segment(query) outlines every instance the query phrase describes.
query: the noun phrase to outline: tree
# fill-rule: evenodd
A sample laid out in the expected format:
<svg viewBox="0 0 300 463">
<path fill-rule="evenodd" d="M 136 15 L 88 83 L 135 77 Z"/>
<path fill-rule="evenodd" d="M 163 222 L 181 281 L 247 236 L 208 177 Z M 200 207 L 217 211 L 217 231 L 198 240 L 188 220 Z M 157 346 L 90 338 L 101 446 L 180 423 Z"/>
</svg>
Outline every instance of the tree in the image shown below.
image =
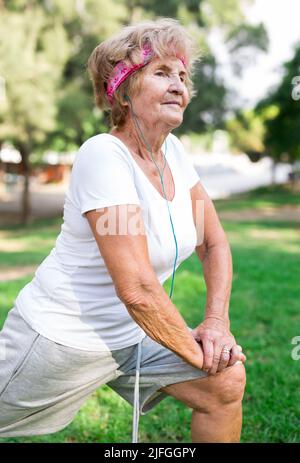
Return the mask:
<svg viewBox="0 0 300 463">
<path fill-rule="evenodd" d="M 1 14 L 0 45 L 0 73 L 5 83 L 5 102 L 1 105 L 0 112 L 1 123 L 0 130 L 0 140 L 10 140 L 20 152 L 22 159 L 22 166 L 24 177 L 24 186 L 22 204 L 21 222 L 26 223 L 30 212 L 29 187 L 30 162 L 29 157 L 34 148 L 46 138 L 46 134 L 54 130 L 57 108 L 57 94 L 58 86 L 69 49 L 64 29 L 60 23 L 51 22 L 40 8 L 29 3 L 22 13 L 2 9 Z"/>
<path fill-rule="evenodd" d="M 229 134 L 231 147 L 233 151 L 246 153 L 252 161 L 257 161 L 265 154 L 264 135 L 265 132 L 264 119 L 263 115 L 257 115 L 254 110 L 246 110 L 237 112 L 234 118 L 229 119 L 226 123 L 226 128 Z M 267 116 L 265 113 L 265 119 Z"/>
<path fill-rule="evenodd" d="M 268 108 L 274 108 L 270 116 L 265 123 L 265 133 L 264 142 L 268 153 L 273 159 L 275 164 L 280 161 L 288 161 L 292 163 L 300 158 L 300 94 L 299 90 L 300 76 L 300 43 L 296 45 L 294 55 L 292 59 L 283 65 L 283 76 L 281 81 L 277 87 L 273 88 L 267 97 L 259 102 L 256 106 L 256 112 L 261 115 Z M 294 88 L 298 84 L 298 91 Z"/>
<path fill-rule="evenodd" d="M 92 86 L 87 74 L 86 65 L 90 53 L 98 43 L 119 30 L 123 25 L 144 19 L 165 16 L 177 18 L 194 36 L 204 54 L 195 76 L 195 86 L 198 93 L 187 109 L 183 125 L 178 129 L 180 133 L 191 131 L 202 132 L 222 127 L 226 109 L 226 87 L 217 74 L 217 63 L 207 43 L 207 36 L 211 29 L 218 27 L 225 33 L 232 46 L 242 50 L 247 41 L 238 26 L 246 23 L 241 7 L 247 0 L 167 0 L 163 2 L 156 0 L 55 0 L 48 1 L 34 0 L 11 0 L 0 4 L 0 18 L 3 25 L 0 31 L 0 74 L 5 80 L 7 100 L 0 110 L 0 141 L 10 140 L 21 152 L 23 169 L 25 175 L 22 218 L 25 223 L 29 213 L 29 169 L 30 153 L 34 150 L 54 149 L 63 151 L 76 148 L 87 138 L 106 129 L 106 115 L 94 107 Z M 247 28 L 254 47 L 255 28 Z M 256 46 L 262 47 L 262 33 Z"/>
</svg>

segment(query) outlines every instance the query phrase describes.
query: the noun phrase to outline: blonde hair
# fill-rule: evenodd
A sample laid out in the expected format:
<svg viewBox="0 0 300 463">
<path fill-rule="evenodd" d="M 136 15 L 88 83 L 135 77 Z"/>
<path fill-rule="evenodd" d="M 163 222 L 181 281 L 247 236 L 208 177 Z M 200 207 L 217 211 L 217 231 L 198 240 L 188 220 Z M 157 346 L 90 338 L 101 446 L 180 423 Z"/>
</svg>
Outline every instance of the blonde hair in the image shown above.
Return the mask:
<svg viewBox="0 0 300 463">
<path fill-rule="evenodd" d="M 167 56 L 175 56 L 179 54 L 184 56 L 186 63 L 187 75 L 187 86 L 190 99 L 196 95 L 191 78 L 195 68 L 195 64 L 200 58 L 200 52 L 193 39 L 177 20 L 170 18 L 158 18 L 160 19 L 143 21 L 136 24 L 124 27 L 120 33 L 108 39 L 101 43 L 94 49 L 89 58 L 87 65 L 89 74 L 93 84 L 95 102 L 98 108 L 111 111 L 110 116 L 110 122 L 112 126 L 121 127 L 125 122 L 128 111 L 128 106 L 124 104 L 124 96 L 127 94 L 131 96 L 135 94 L 139 91 L 143 68 L 139 71 L 134 73 L 123 82 L 117 89 L 114 94 L 114 99 L 111 107 L 106 94 L 106 84 L 117 62 L 123 60 L 129 60 L 132 64 L 136 64 L 140 62 L 140 52 L 143 46 L 146 42 L 150 44 L 155 54 L 161 59 Z"/>
</svg>

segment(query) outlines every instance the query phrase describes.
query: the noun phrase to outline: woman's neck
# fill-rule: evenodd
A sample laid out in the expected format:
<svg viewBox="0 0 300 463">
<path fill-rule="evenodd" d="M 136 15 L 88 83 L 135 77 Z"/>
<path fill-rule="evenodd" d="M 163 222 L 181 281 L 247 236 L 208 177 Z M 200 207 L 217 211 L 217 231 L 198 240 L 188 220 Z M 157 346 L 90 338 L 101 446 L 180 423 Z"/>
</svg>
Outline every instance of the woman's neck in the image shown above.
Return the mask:
<svg viewBox="0 0 300 463">
<path fill-rule="evenodd" d="M 162 146 L 168 133 L 163 134 L 151 133 L 142 129 L 143 138 L 136 127 L 131 127 L 125 126 L 121 128 L 115 128 L 110 131 L 110 134 L 116 136 L 122 140 L 128 147 L 131 151 L 137 155 L 142 159 L 146 161 L 151 160 L 151 156 L 149 150 L 150 147 L 152 156 L 155 160 L 159 162 L 162 158 Z M 145 143 L 144 139 L 146 140 L 147 144 Z"/>
</svg>

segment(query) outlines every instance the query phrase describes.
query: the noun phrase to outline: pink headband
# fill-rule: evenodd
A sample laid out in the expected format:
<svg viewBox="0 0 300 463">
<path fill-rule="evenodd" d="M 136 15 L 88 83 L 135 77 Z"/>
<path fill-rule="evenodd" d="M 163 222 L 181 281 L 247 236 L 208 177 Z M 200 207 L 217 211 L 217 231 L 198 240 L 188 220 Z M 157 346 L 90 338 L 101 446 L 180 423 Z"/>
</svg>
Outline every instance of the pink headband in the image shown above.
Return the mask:
<svg viewBox="0 0 300 463">
<path fill-rule="evenodd" d="M 107 83 L 106 94 L 111 105 L 113 101 L 113 97 L 114 93 L 123 81 L 127 79 L 130 75 L 150 62 L 154 55 L 150 44 L 145 44 L 142 49 L 141 54 L 141 63 L 133 65 L 129 65 L 124 62 L 126 61 L 119 61 L 114 68 L 112 74 Z M 184 56 L 177 56 L 182 62 L 186 68 L 186 62 Z"/>
</svg>

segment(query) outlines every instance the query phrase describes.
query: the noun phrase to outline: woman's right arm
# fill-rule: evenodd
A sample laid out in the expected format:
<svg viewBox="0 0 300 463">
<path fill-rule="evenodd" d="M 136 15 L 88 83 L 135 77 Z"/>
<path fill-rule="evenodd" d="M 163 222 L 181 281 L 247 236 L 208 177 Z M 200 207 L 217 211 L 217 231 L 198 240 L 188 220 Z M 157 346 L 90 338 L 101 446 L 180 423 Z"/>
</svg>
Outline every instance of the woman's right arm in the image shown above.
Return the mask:
<svg viewBox="0 0 300 463">
<path fill-rule="evenodd" d="M 200 346 L 195 340 L 181 315 L 168 296 L 156 275 L 150 261 L 141 211 L 139 205 L 134 212 L 130 212 L 130 208 L 126 205 L 115 206 L 92 210 L 85 213 L 97 243 L 99 249 L 114 283 L 117 295 L 126 307 L 130 315 L 149 337 L 172 351 L 194 367 L 201 369 L 203 364 L 203 354 Z M 132 233 L 132 223 L 136 224 L 136 230 L 142 230 L 139 234 Z M 115 233 L 121 224 L 123 234 Z M 108 220 L 110 216 L 110 224 Z"/>
</svg>

